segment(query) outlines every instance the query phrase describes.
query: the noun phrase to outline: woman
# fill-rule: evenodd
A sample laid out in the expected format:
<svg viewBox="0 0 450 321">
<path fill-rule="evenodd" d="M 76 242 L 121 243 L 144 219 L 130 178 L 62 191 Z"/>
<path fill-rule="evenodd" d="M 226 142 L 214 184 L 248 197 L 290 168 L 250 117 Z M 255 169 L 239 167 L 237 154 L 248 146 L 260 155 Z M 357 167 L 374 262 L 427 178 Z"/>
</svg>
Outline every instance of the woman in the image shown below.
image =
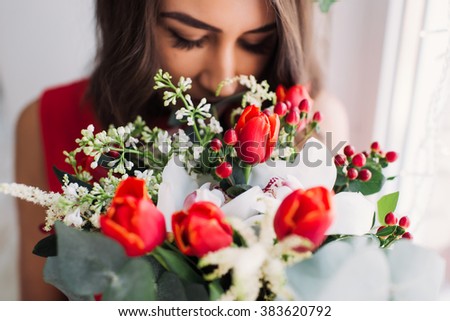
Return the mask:
<svg viewBox="0 0 450 321">
<path fill-rule="evenodd" d="M 251 74 L 260 79 L 268 79 L 272 86 L 282 84 L 289 86 L 298 83 L 308 84 L 317 109 L 327 106 L 322 112 L 326 115 L 332 110 L 333 122 L 346 130 L 345 118 L 340 104 L 323 93 L 319 73 L 312 46 L 312 0 L 245 0 L 192 0 L 188 1 L 166 0 L 148 0 L 124 1 L 97 0 L 97 19 L 100 38 L 96 66 L 89 80 L 80 82 L 46 91 L 40 98 L 25 109 L 20 118 L 17 126 L 16 181 L 45 189 L 58 190 L 58 183 L 52 172 L 51 166 L 67 169 L 62 151 L 74 149 L 74 141 L 79 135 L 80 130 L 92 122 L 103 128 L 109 124 L 119 125 L 133 120 L 138 115 L 142 115 L 150 125 L 169 127 L 167 110 L 162 108 L 158 94 L 152 91 L 152 77 L 160 67 L 171 73 L 175 80 L 182 76 L 193 78 L 193 85 L 190 94 L 196 101 L 204 97 L 213 102 L 235 94 L 241 90 L 235 85 L 224 87 L 219 98 L 214 95 L 217 86 L 223 79 L 240 74 Z M 45 260 L 31 254 L 34 245 L 44 237 L 38 227 L 44 220 L 43 210 L 28 203 L 19 202 L 21 236 L 21 282 L 22 300 L 51 300 L 63 298 L 61 294 L 42 280 L 42 270 Z"/>
</svg>

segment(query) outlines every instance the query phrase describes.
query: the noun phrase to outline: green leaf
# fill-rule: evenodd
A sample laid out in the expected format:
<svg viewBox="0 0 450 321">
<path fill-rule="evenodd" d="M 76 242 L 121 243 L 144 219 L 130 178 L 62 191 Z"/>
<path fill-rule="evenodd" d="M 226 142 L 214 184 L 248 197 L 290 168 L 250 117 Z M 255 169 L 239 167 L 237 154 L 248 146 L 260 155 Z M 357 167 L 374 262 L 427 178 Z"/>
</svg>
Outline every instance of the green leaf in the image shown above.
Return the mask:
<svg viewBox="0 0 450 321">
<path fill-rule="evenodd" d="M 388 226 L 379 231 L 376 235 L 379 236 L 386 236 L 390 235 L 395 231 L 396 227 L 397 226 Z"/>
<path fill-rule="evenodd" d="M 238 196 L 243 193 L 252 188 L 252 185 L 240 184 L 231 187 L 226 190 L 226 192 L 230 197 L 234 198 Z"/>
<path fill-rule="evenodd" d="M 347 176 L 343 172 L 343 167 L 339 166 L 337 166 L 337 177 L 335 182 L 335 186 L 343 186 L 347 184 L 348 180 Z"/>
<path fill-rule="evenodd" d="M 53 170 L 61 184 L 63 185 L 63 179 L 65 175 L 67 175 L 69 179 L 69 182 L 73 183 L 77 183 L 80 186 L 82 186 L 88 189 L 88 191 L 91 191 L 93 187 L 93 186 L 85 182 L 80 180 L 74 176 L 58 169 L 57 167 L 53 166 Z"/>
<path fill-rule="evenodd" d="M 204 284 L 193 283 L 180 279 L 179 276 L 172 272 L 165 271 L 157 281 L 158 293 L 158 300 L 165 301 L 179 301 L 183 300 L 198 301 L 204 301 L 209 299 L 208 293 L 206 289 Z"/>
<path fill-rule="evenodd" d="M 234 161 L 233 164 L 233 170 L 232 174 L 233 182 L 237 185 L 242 185 L 247 183 L 245 177 L 244 169 L 243 166 L 245 165 L 240 166 L 240 162 Z"/>
<path fill-rule="evenodd" d="M 126 255 L 121 245 L 115 241 L 99 233 L 80 231 L 66 226 L 58 221 L 55 225 L 57 237 L 58 255 L 48 259 L 44 271 L 44 279 L 58 288 L 62 289 L 64 293 L 69 293 L 76 296 L 81 297 L 91 296 L 98 293 L 102 293 L 110 284 L 117 274 L 125 265 L 129 259 Z M 50 266 L 48 262 L 52 262 Z"/>
<path fill-rule="evenodd" d="M 32 253 L 39 256 L 43 257 L 47 257 L 56 256 L 57 254 L 57 239 L 56 234 L 52 234 L 39 241 L 35 246 Z"/>
<path fill-rule="evenodd" d="M 221 285 L 220 284 L 219 280 L 215 280 L 210 283 L 209 284 L 209 297 L 211 301 L 215 301 L 217 300 L 223 295 L 224 291 Z"/>
<path fill-rule="evenodd" d="M 160 264 L 166 268 L 169 271 L 173 272 L 181 278 L 181 279 L 197 283 L 205 282 L 201 276 L 201 272 L 187 260 L 190 260 L 185 256 L 179 252 L 166 248 L 160 246 L 154 249 L 151 254 L 153 256 L 158 260 Z"/>
<path fill-rule="evenodd" d="M 395 192 L 390 194 L 389 194 L 382 197 L 378 200 L 377 204 L 378 214 L 378 218 L 379 222 L 383 224 L 385 219 L 385 216 L 390 212 L 394 212 L 396 208 L 398 202 L 399 196 L 399 192 Z"/>
<path fill-rule="evenodd" d="M 371 179 L 367 182 L 363 182 L 357 179 L 349 182 L 349 190 L 352 192 L 360 192 L 364 195 L 371 195 L 379 192 L 382 188 L 386 179 L 382 173 L 380 166 L 376 166 L 375 164 L 369 164 L 363 167 L 363 168 L 371 171 L 372 175 Z"/>
<path fill-rule="evenodd" d="M 130 259 L 114 277 L 109 287 L 104 291 L 102 300 L 119 301 L 147 301 L 156 300 L 156 284 L 154 274 L 151 265 L 143 259 L 137 258 L 135 259 Z"/>
</svg>

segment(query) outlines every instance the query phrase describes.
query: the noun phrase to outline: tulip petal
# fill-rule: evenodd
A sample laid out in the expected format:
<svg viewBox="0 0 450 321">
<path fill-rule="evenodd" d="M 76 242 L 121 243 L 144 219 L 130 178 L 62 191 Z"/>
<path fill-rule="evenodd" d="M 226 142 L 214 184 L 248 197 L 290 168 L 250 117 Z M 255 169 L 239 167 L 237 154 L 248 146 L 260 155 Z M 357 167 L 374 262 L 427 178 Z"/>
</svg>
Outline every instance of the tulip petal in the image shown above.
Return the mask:
<svg viewBox="0 0 450 321">
<path fill-rule="evenodd" d="M 186 196 L 195 191 L 199 187 L 195 180 L 187 173 L 180 160 L 176 161 L 174 156 L 168 163 L 164 169 L 162 175 L 162 181 L 158 193 L 158 201 L 157 208 L 164 214 L 166 221 L 166 226 L 169 232 L 171 229 L 171 219 L 172 213 L 182 210 Z"/>
<path fill-rule="evenodd" d="M 335 218 L 332 224 L 325 234 L 334 234 L 361 235 L 365 234 L 371 229 L 373 217 L 375 210 L 375 206 L 360 193 L 342 192 L 334 196 L 333 201 L 335 216 Z"/>
<path fill-rule="evenodd" d="M 241 194 L 226 204 L 221 208 L 226 216 L 237 217 L 245 220 L 246 219 L 259 213 L 256 209 L 258 206 L 258 199 L 264 195 L 264 194 L 261 188 L 256 186 Z"/>
</svg>

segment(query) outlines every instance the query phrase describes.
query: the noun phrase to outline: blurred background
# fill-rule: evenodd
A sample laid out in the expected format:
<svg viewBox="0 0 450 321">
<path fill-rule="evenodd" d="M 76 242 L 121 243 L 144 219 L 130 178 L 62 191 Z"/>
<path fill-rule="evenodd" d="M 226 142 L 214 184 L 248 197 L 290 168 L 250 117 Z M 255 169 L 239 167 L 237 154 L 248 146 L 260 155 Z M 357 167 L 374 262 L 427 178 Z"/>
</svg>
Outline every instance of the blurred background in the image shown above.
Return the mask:
<svg viewBox="0 0 450 321">
<path fill-rule="evenodd" d="M 396 150 L 401 156 L 392 172 L 400 174 L 398 178 L 386 185 L 384 192 L 401 190 L 398 216 L 409 215 L 413 222 L 411 230 L 417 243 L 440 252 L 445 258 L 450 257 L 450 211 L 446 206 L 450 182 L 450 134 L 450 105 L 449 0 L 338 0 L 327 15 L 316 11 L 317 44 L 328 90 L 343 103 L 349 115 L 351 143 L 359 150 L 368 149 L 373 140 L 379 141 L 383 150 Z M 0 182 L 12 182 L 14 170 L 14 129 L 18 115 L 27 104 L 36 99 L 45 88 L 89 76 L 95 51 L 95 39 L 93 14 L 94 0 L 42 0 L 38 1 L 0 0 L 0 6 L 0 176 Z M 13 200 L 0 195 L 0 300 L 18 300 L 17 261 L 18 228 Z M 448 289 L 444 287 L 441 299 L 450 299 Z"/>
</svg>

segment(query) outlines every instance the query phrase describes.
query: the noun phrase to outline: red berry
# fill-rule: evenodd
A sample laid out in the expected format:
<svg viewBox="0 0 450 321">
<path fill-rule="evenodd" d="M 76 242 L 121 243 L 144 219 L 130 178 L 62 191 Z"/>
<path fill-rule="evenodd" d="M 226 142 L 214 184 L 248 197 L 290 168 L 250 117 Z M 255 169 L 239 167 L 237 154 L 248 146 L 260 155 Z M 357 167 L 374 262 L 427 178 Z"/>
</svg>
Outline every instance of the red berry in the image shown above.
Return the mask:
<svg viewBox="0 0 450 321">
<path fill-rule="evenodd" d="M 300 120 L 300 116 L 298 110 L 294 109 L 287 114 L 287 115 L 285 119 L 287 124 L 294 126 L 298 124 Z"/>
<path fill-rule="evenodd" d="M 409 239 L 413 239 L 413 238 L 410 232 L 405 232 L 402 236 L 402 238 Z"/>
<path fill-rule="evenodd" d="M 286 105 L 288 110 L 291 110 L 292 106 L 292 103 L 290 101 L 286 101 L 284 102 Z"/>
<path fill-rule="evenodd" d="M 352 159 L 352 164 L 357 167 L 363 167 L 366 163 L 366 157 L 361 153 L 354 155 Z"/>
<path fill-rule="evenodd" d="M 346 162 L 346 160 L 345 156 L 344 156 L 340 154 L 339 154 L 335 156 L 334 161 L 336 166 L 344 166 Z"/>
<path fill-rule="evenodd" d="M 407 229 L 410 225 L 410 221 L 408 217 L 406 216 L 402 217 L 401 217 L 399 221 L 399 226 L 405 229 Z"/>
<path fill-rule="evenodd" d="M 220 150 L 222 147 L 222 142 L 217 138 L 215 138 L 211 140 L 210 145 L 211 149 L 216 152 L 220 151 Z"/>
<path fill-rule="evenodd" d="M 227 162 L 224 162 L 218 166 L 215 171 L 216 175 L 221 178 L 224 179 L 229 177 L 232 173 L 232 168 L 231 164 Z"/>
<path fill-rule="evenodd" d="M 363 151 L 362 153 L 367 159 L 369 157 L 369 153 L 367 151 Z"/>
<path fill-rule="evenodd" d="M 398 156 L 398 154 L 397 153 L 393 151 L 389 151 L 388 153 L 387 151 L 385 158 L 386 156 L 386 161 L 390 163 L 395 162 L 397 160 Z"/>
<path fill-rule="evenodd" d="M 279 102 L 275 105 L 274 109 L 274 113 L 277 114 L 281 117 L 285 116 L 287 112 L 288 109 L 286 104 L 283 102 Z"/>
<path fill-rule="evenodd" d="M 347 157 L 351 157 L 355 152 L 355 150 L 353 146 L 351 145 L 346 145 L 344 149 L 344 153 Z"/>
<path fill-rule="evenodd" d="M 224 137 L 223 139 L 225 143 L 226 144 L 232 146 L 236 144 L 238 139 L 236 131 L 233 129 L 229 129 L 224 133 Z"/>
<path fill-rule="evenodd" d="M 385 217 L 385 223 L 388 225 L 395 225 L 397 223 L 397 219 L 394 214 L 393 212 L 389 212 Z"/>
<path fill-rule="evenodd" d="M 380 144 L 376 141 L 371 144 L 371 150 L 375 152 L 381 151 L 380 150 Z"/>
<path fill-rule="evenodd" d="M 272 109 L 267 108 L 261 111 L 263 112 L 263 113 L 268 116 L 268 117 L 272 115 L 274 113 L 270 110 Z"/>
<path fill-rule="evenodd" d="M 347 172 L 347 177 L 351 180 L 353 180 L 357 178 L 358 176 L 358 171 L 354 168 L 349 168 Z"/>
<path fill-rule="evenodd" d="M 313 121 L 317 122 L 321 122 L 322 118 L 322 116 L 320 112 L 318 111 L 314 113 L 313 117 Z"/>
<path fill-rule="evenodd" d="M 372 173 L 367 169 L 362 169 L 359 173 L 358 177 L 362 182 L 366 182 L 370 180 L 372 176 Z"/>
<path fill-rule="evenodd" d="M 309 113 L 310 109 L 310 107 L 309 103 L 307 99 L 303 99 L 300 103 L 298 107 L 300 112 Z"/>
</svg>

